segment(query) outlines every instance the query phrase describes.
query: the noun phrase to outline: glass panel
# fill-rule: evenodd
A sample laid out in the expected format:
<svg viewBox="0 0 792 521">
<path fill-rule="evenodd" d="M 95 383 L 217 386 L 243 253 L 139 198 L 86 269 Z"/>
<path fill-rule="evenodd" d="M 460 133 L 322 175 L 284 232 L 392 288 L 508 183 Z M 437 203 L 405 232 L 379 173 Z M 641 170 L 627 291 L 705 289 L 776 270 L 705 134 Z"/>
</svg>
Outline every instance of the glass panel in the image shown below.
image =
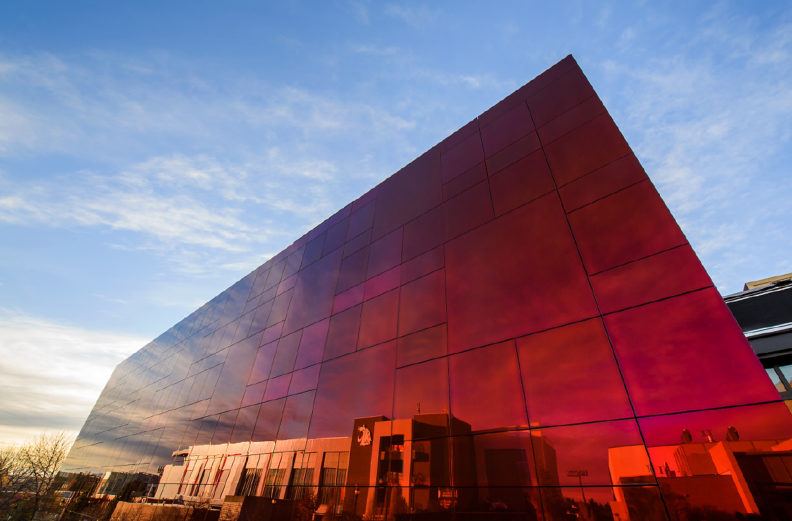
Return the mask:
<svg viewBox="0 0 792 521">
<path fill-rule="evenodd" d="M 550 192 L 554 190 L 555 186 L 548 167 L 543 151 L 539 150 L 503 169 L 491 177 L 490 182 L 492 197 L 496 215 L 500 215 Z"/>
<path fill-rule="evenodd" d="M 358 349 L 360 349 L 395 338 L 396 334 L 399 300 L 399 290 L 394 290 L 367 301 L 363 304 L 358 342 Z"/>
<path fill-rule="evenodd" d="M 503 428 L 520 425 L 526 425 L 527 421 L 517 358 L 514 343 L 510 341 L 473 350 L 449 357 L 451 398 L 451 409 L 455 418 L 469 425 L 474 431 Z"/>
<path fill-rule="evenodd" d="M 438 413 L 447 413 L 449 409 L 448 360 L 444 358 L 415 365 L 404 367 L 396 371 L 396 382 L 393 417 L 396 419 L 412 417 L 419 414 Z"/>
<path fill-rule="evenodd" d="M 330 320 L 324 355 L 325 360 L 333 358 L 355 351 L 357 343 L 362 305 L 358 305 L 354 307 L 332 316 Z"/>
<path fill-rule="evenodd" d="M 785 490 L 792 475 L 789 470 L 792 462 L 792 418 L 782 402 L 767 404 L 639 419 L 657 478 L 670 511 L 677 516 L 720 516 L 724 519 L 745 518 L 750 516 L 772 516 L 774 512 L 785 512 L 789 505 Z"/>
<path fill-rule="evenodd" d="M 447 239 L 461 235 L 491 219 L 493 215 L 492 202 L 488 182 L 484 181 L 454 197 L 448 200 L 443 206 L 445 217 L 445 235 Z"/>
<path fill-rule="evenodd" d="M 559 328 L 518 339 L 517 343 L 523 384 L 531 426 L 545 426 L 630 417 L 632 412 L 613 352 L 600 319 L 595 319 Z"/>
<path fill-rule="evenodd" d="M 686 239 L 650 182 L 645 181 L 595 202 L 569 214 L 569 221 L 588 273 L 592 274 L 687 243 Z M 640 215 L 640 219 L 636 219 L 635 215 Z"/>
<path fill-rule="evenodd" d="M 707 289 L 606 316 L 605 323 L 617 355 L 632 402 L 638 415 L 656 414 L 777 400 L 778 394 L 764 375 L 760 364 L 716 289 Z"/>
<path fill-rule="evenodd" d="M 712 286 L 712 282 L 690 246 L 686 245 L 600 273 L 590 278 L 600 308 L 603 313 L 609 313 L 653 301 Z"/>
<path fill-rule="evenodd" d="M 573 130 L 557 140 L 546 145 L 545 149 L 552 172 L 558 185 L 562 186 L 629 153 L 630 149 L 616 126 L 608 114 L 604 113 L 591 121 Z"/>
<path fill-rule="evenodd" d="M 453 352 L 527 334 L 536 331 L 595 316 L 597 310 L 575 246 L 557 196 L 549 195 L 532 202 L 448 243 L 446 249 L 448 300 L 449 348 Z"/>
<path fill-rule="evenodd" d="M 395 357 L 395 342 L 390 342 L 372 348 L 356 352 L 340 358 L 324 362 L 321 370 L 310 434 L 310 438 L 323 438 L 333 436 L 349 436 L 355 419 L 373 416 L 380 416 L 390 417 L 392 411 Z"/>
<path fill-rule="evenodd" d="M 401 295 L 399 307 L 399 323 L 398 328 L 400 336 L 438 324 L 446 320 L 445 295 L 445 274 L 443 270 L 438 270 L 424 277 L 404 285 L 401 290 Z"/>
<path fill-rule="evenodd" d="M 611 194 L 621 189 L 647 179 L 647 177 L 637 159 L 632 153 L 614 161 L 605 166 L 574 181 L 559 189 L 559 193 L 567 211 L 570 212 L 584 205 Z"/>
</svg>

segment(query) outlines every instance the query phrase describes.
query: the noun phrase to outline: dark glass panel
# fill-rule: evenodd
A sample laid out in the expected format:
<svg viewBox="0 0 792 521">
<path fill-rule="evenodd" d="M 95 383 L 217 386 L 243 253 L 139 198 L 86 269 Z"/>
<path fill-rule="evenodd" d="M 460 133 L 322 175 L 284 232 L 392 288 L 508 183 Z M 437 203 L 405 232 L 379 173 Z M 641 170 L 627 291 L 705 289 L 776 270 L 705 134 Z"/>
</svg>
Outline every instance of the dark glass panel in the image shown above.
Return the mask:
<svg viewBox="0 0 792 521">
<path fill-rule="evenodd" d="M 451 410 L 455 418 L 469 424 L 473 430 L 497 429 L 527 424 L 525 408 L 514 341 L 509 341 L 451 356 L 449 360 L 451 397 Z"/>
<path fill-rule="evenodd" d="M 650 182 L 646 181 L 628 188 L 569 214 L 569 221 L 582 256 L 588 273 L 592 274 L 687 243 L 685 237 Z"/>
<path fill-rule="evenodd" d="M 478 133 L 479 123 L 477 119 L 473 119 L 461 127 L 442 141 L 439 145 L 440 150 L 444 153 L 454 148 L 472 135 Z"/>
<path fill-rule="evenodd" d="M 342 246 L 346 240 L 348 225 L 349 227 L 349 219 L 344 219 L 329 228 L 328 230 L 323 249 L 325 255 L 330 252 Z"/>
<path fill-rule="evenodd" d="M 329 316 L 335 291 L 338 268 L 341 258 L 341 252 L 337 251 L 326 256 L 322 260 L 299 272 L 292 299 L 291 310 L 287 318 L 284 329 L 287 334 Z"/>
<path fill-rule="evenodd" d="M 238 325 L 234 336 L 232 342 L 235 343 L 248 337 L 250 326 L 255 315 L 254 312 L 249 312 L 241 317 L 238 321 Z M 175 365 L 176 368 L 182 367 L 179 365 Z"/>
<path fill-rule="evenodd" d="M 636 157 L 632 154 L 628 154 L 562 187 L 559 192 L 567 212 L 571 212 L 578 208 L 632 185 L 648 179 Z"/>
<path fill-rule="evenodd" d="M 281 281 L 286 264 L 284 259 L 280 258 L 276 260 L 273 258 L 273 263 L 268 275 L 265 285 L 266 288 L 276 287 Z"/>
<path fill-rule="evenodd" d="M 548 87 L 528 96 L 528 105 L 531 109 L 532 116 L 537 126 L 541 126 L 582 102 L 596 94 L 580 69 L 575 68 L 557 77 Z"/>
<path fill-rule="evenodd" d="M 286 263 L 283 274 L 284 278 L 290 277 L 298 272 L 300 268 L 305 247 L 300 247 L 293 251 L 287 258 Z"/>
<path fill-rule="evenodd" d="M 195 440 L 194 445 L 207 445 L 211 442 L 218 419 L 218 415 L 213 416 L 208 416 L 194 421 L 196 422 L 197 435 Z"/>
<path fill-rule="evenodd" d="M 777 400 L 778 395 L 722 299 L 715 289 L 707 289 L 605 316 L 605 326 L 610 336 L 635 410 L 638 415 L 658 414 L 704 408 Z"/>
<path fill-rule="evenodd" d="M 410 259 L 439 245 L 444 241 L 445 235 L 445 218 L 443 206 L 438 206 L 406 224 L 404 228 L 404 236 L 403 259 Z"/>
<path fill-rule="evenodd" d="M 314 397 L 314 391 L 310 391 L 299 394 L 290 396 L 287 398 L 278 435 L 278 439 L 285 440 L 303 438 L 307 436 L 309 423 L 313 407 Z"/>
<path fill-rule="evenodd" d="M 280 295 L 289 290 L 293 288 L 296 282 L 296 275 L 291 276 L 281 281 L 277 287 L 276 295 Z"/>
<path fill-rule="evenodd" d="M 357 347 L 360 349 L 395 338 L 396 334 L 399 300 L 399 290 L 393 290 L 367 301 L 363 304 L 360 322 L 360 329 Z"/>
<path fill-rule="evenodd" d="M 362 283 L 336 295 L 333 301 L 333 314 L 339 313 L 362 302 L 364 298 L 365 287 L 363 283 Z"/>
<path fill-rule="evenodd" d="M 475 435 L 464 435 L 454 440 L 454 451 L 452 463 L 454 470 L 454 485 L 464 487 L 498 488 L 503 487 L 525 487 L 537 485 L 536 466 L 534 461 L 531 434 L 528 430 Z"/>
<path fill-rule="evenodd" d="M 552 178 L 543 152 L 539 150 L 530 154 L 509 166 L 501 170 L 490 178 L 490 185 L 495 213 L 499 215 L 522 205 L 554 190 L 555 186 Z"/>
<path fill-rule="evenodd" d="M 591 121 L 573 130 L 557 140 L 544 146 L 552 172 L 558 186 L 562 186 L 631 152 L 628 145 L 608 114 L 604 113 Z"/>
<path fill-rule="evenodd" d="M 395 419 L 410 418 L 417 414 L 449 413 L 448 359 L 444 358 L 401 368 L 396 371 L 396 381 L 393 416 Z"/>
<path fill-rule="evenodd" d="M 272 364 L 277 348 L 277 342 L 272 342 L 259 348 L 253 363 L 248 383 L 255 383 L 260 382 L 268 378 L 271 370 Z"/>
<path fill-rule="evenodd" d="M 378 188 L 374 223 L 373 228 L 373 237 L 378 238 L 402 225 L 441 203 L 442 197 L 440 169 L 440 155 L 439 148 L 434 147 L 382 183 Z"/>
<path fill-rule="evenodd" d="M 254 406 L 245 407 L 239 410 L 239 411 L 230 440 L 231 443 L 250 441 L 256 422 L 259 409 L 259 405 L 252 405 Z"/>
<path fill-rule="evenodd" d="M 231 346 L 210 402 L 207 415 L 239 407 L 251 369 L 253 363 L 256 358 L 258 350 L 256 339 L 252 337 L 247 340 Z"/>
<path fill-rule="evenodd" d="M 266 401 L 274 400 L 286 396 L 290 384 L 291 374 L 286 374 L 281 376 L 268 380 L 267 384 L 267 388 L 263 399 Z"/>
<path fill-rule="evenodd" d="M 632 412 L 612 349 L 600 319 L 595 319 L 539 333 L 518 339 L 517 344 L 523 384 L 531 425 L 542 426 L 631 417 Z"/>
<path fill-rule="evenodd" d="M 484 162 L 480 162 L 454 178 L 443 185 L 443 193 L 444 201 L 455 196 L 467 189 L 486 179 L 487 175 Z"/>
<path fill-rule="evenodd" d="M 362 305 L 358 305 L 354 307 L 332 316 L 330 320 L 324 355 L 325 360 L 336 357 L 354 351 L 356 347 L 360 321 L 360 317 Z"/>
<path fill-rule="evenodd" d="M 520 103 L 504 114 L 481 128 L 481 136 L 485 152 L 488 157 L 492 155 L 518 139 L 533 131 L 534 127 L 531 116 L 525 103 Z"/>
<path fill-rule="evenodd" d="M 443 205 L 445 220 L 445 238 L 449 239 L 465 233 L 489 220 L 493 217 L 492 202 L 488 182 L 484 181 L 449 200 Z"/>
<path fill-rule="evenodd" d="M 192 398 L 197 401 L 211 398 L 218 380 L 223 365 L 217 365 L 202 373 L 203 376 L 200 381 L 200 386 L 194 394 L 191 389 Z M 198 383 L 198 379 L 196 379 L 196 383 Z"/>
<path fill-rule="evenodd" d="M 271 326 L 284 320 L 285 320 L 286 316 L 292 296 L 293 290 L 289 290 L 275 297 L 271 311 L 266 325 Z"/>
<path fill-rule="evenodd" d="M 690 246 L 684 245 L 589 277 L 601 311 L 605 314 L 653 301 L 712 286 L 712 282 Z"/>
<path fill-rule="evenodd" d="M 370 228 L 373 222 L 374 212 L 374 203 L 371 202 L 355 210 L 349 218 L 349 225 L 347 235 L 347 240 L 354 238 Z"/>
<path fill-rule="evenodd" d="M 336 293 L 340 293 L 363 282 L 366 277 L 366 271 L 368 266 L 369 248 L 364 248 L 349 256 L 342 260 L 337 284 Z"/>
<path fill-rule="evenodd" d="M 299 345 L 301 340 L 302 330 L 280 338 L 278 345 L 271 372 L 271 377 L 278 376 L 292 371 L 294 367 Z"/>
<path fill-rule="evenodd" d="M 436 248 L 413 259 L 405 262 L 400 266 L 401 276 L 401 283 L 404 284 L 420 277 L 444 266 L 445 264 L 444 248 L 442 246 Z"/>
<path fill-rule="evenodd" d="M 400 284 L 400 265 L 385 272 L 366 281 L 364 288 L 364 298 L 367 300 L 377 296 L 398 287 Z"/>
<path fill-rule="evenodd" d="M 344 245 L 343 252 L 343 257 L 346 257 L 358 251 L 366 246 L 368 246 L 370 242 L 371 230 L 367 230 L 362 233 L 351 239 Z"/>
<path fill-rule="evenodd" d="M 390 417 L 393 400 L 393 384 L 395 360 L 395 341 L 368 349 L 356 352 L 338 359 L 324 362 L 321 370 L 310 434 L 310 438 L 320 438 L 334 436 L 347 436 L 351 432 L 354 418 L 382 415 Z"/>
<path fill-rule="evenodd" d="M 460 488 L 456 489 L 458 497 L 452 502 L 454 513 L 453 519 L 461 521 L 472 521 L 485 520 L 500 521 L 512 520 L 539 521 L 543 520 L 540 489 L 527 487 L 523 488 L 502 487 L 498 488 Z"/>
<path fill-rule="evenodd" d="M 447 296 L 450 352 L 454 352 L 595 316 L 597 310 L 575 246 L 557 196 L 551 193 L 446 244 Z"/>
<path fill-rule="evenodd" d="M 321 258 L 321 255 L 326 234 L 322 233 L 308 241 L 305 248 L 302 261 L 301 268 L 304 269 Z"/>
<path fill-rule="evenodd" d="M 628 519 L 646 521 L 667 521 L 668 517 L 658 486 L 609 487 L 547 487 L 541 489 L 542 502 L 546 521 L 568 521 L 572 519 L 581 519 L 603 521 L 623 521 Z"/>
<path fill-rule="evenodd" d="M 252 438 L 252 441 L 268 441 L 276 439 L 282 415 L 283 409 L 286 399 L 282 398 L 278 400 L 262 403 L 259 410 Z"/>
<path fill-rule="evenodd" d="M 266 380 L 255 384 L 247 386 L 241 403 L 241 407 L 245 407 L 251 405 L 260 403 L 263 399 L 267 384 Z"/>
<path fill-rule="evenodd" d="M 255 274 L 254 282 L 250 294 L 251 298 L 259 295 L 266 287 L 266 282 L 268 275 L 270 265 L 265 263 L 256 270 Z"/>
<path fill-rule="evenodd" d="M 484 160 L 484 153 L 481 138 L 479 132 L 475 132 L 468 135 L 460 142 L 451 148 L 444 150 L 441 155 L 442 167 L 442 181 L 445 183 Z"/>
<path fill-rule="evenodd" d="M 415 363 L 442 356 L 447 355 L 447 340 L 446 325 L 444 324 L 421 331 L 399 338 L 397 344 L 397 365 L 402 366 Z"/>
<path fill-rule="evenodd" d="M 274 341 L 280 338 L 283 328 L 284 322 L 278 322 L 278 323 L 268 328 L 264 331 L 259 339 L 259 345 L 264 345 Z"/>
<path fill-rule="evenodd" d="M 401 289 L 398 330 L 400 336 L 438 324 L 446 320 L 445 289 L 445 275 L 444 270 L 439 270 L 416 280 L 405 284 Z"/>
<path fill-rule="evenodd" d="M 294 368 L 298 369 L 321 362 L 326 338 L 329 325 L 329 319 L 325 319 L 306 327 L 303 331 Z"/>
<path fill-rule="evenodd" d="M 308 390 L 315 389 L 317 386 L 321 364 L 317 364 L 310 367 L 300 370 L 295 371 L 292 375 L 291 381 L 289 389 L 289 394 L 298 394 Z"/>
<path fill-rule="evenodd" d="M 269 300 L 254 310 L 253 317 L 248 333 L 250 335 L 263 331 L 266 327 L 269 314 L 272 308 L 273 300 Z"/>
<path fill-rule="evenodd" d="M 540 143 L 536 132 L 531 133 L 506 147 L 499 152 L 491 156 L 486 160 L 487 170 L 490 176 L 496 173 L 535 151 L 540 150 Z"/>
<path fill-rule="evenodd" d="M 542 126 L 538 128 L 538 133 L 544 145 L 549 144 L 574 129 L 590 121 L 606 111 L 600 100 L 597 96 L 592 96 Z"/>
<path fill-rule="evenodd" d="M 369 257 L 367 273 L 367 278 L 370 278 L 383 272 L 399 264 L 401 259 L 402 241 L 402 229 L 400 228 L 377 240 L 371 243 L 369 250 Z"/>
<path fill-rule="evenodd" d="M 211 442 L 214 445 L 227 443 L 230 440 L 239 411 L 240 410 L 232 410 L 219 415 L 217 424 Z"/>
</svg>

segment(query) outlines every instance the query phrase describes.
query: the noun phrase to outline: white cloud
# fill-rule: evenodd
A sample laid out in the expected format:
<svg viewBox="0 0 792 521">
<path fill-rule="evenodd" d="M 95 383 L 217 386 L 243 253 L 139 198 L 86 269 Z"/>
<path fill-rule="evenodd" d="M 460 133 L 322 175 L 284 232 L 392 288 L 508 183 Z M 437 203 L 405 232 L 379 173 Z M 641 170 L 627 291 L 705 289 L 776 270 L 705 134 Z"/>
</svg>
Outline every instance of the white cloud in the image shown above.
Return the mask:
<svg viewBox="0 0 792 521">
<path fill-rule="evenodd" d="M 718 50 L 648 60 L 644 66 L 630 68 L 606 62 L 603 67 L 610 81 L 619 86 L 618 97 L 625 102 L 613 113 L 633 147 L 718 286 L 727 292 L 739 290 L 744 281 L 775 274 L 763 272 L 778 259 L 789 258 L 789 233 L 792 217 L 782 186 L 792 173 L 788 161 L 792 131 L 789 122 L 792 118 L 792 41 L 788 24 L 765 32 L 752 30 L 750 23 L 718 11 L 711 14 L 693 44 L 697 48 Z"/>
<path fill-rule="evenodd" d="M 419 29 L 424 28 L 433 24 L 440 14 L 439 10 L 430 8 L 425 5 L 408 6 L 397 4 L 388 4 L 385 8 L 385 14 L 392 17 L 400 20 L 410 26 Z"/>
<path fill-rule="evenodd" d="M 46 431 L 63 431 L 70 434 L 79 430 L 116 364 L 143 346 L 148 341 L 135 336 L 88 330 L 21 314 L 5 309 L 0 309 L 0 380 L 0 445 L 23 442 L 32 435 Z"/>
</svg>

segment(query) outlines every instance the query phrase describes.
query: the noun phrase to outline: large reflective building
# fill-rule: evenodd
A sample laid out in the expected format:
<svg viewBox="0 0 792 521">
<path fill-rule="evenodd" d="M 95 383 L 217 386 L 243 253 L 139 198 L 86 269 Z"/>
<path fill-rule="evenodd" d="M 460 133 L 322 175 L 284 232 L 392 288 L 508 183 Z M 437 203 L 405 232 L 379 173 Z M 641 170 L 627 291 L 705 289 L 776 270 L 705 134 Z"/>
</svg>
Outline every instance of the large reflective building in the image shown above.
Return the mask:
<svg viewBox="0 0 792 521">
<path fill-rule="evenodd" d="M 235 502 L 267 509 L 272 519 L 449 519 L 626 520 L 789 518 L 792 514 L 792 417 L 686 239 L 574 59 L 567 57 L 329 218 L 116 367 L 67 459 L 65 470 L 153 477 L 149 501 L 201 504 L 218 507 Z"/>
</svg>

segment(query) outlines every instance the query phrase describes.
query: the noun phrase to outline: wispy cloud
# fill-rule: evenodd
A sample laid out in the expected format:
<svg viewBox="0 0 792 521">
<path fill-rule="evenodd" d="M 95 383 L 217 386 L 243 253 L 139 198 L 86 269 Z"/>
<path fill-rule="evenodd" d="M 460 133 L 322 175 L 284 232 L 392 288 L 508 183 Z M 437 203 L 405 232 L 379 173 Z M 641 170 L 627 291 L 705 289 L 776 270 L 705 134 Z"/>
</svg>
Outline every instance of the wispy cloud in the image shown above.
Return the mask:
<svg viewBox="0 0 792 521">
<path fill-rule="evenodd" d="M 318 219 L 328 211 L 329 200 L 321 185 L 335 174 L 335 168 L 331 163 L 315 160 L 285 160 L 274 147 L 256 164 L 225 164 L 203 155 L 192 157 L 178 155 L 151 158 L 118 173 L 81 172 L 48 180 L 21 183 L 0 178 L 0 185 L 6 195 L 0 197 L 0 221 L 19 225 L 62 228 L 96 227 L 136 234 L 134 241 L 120 242 L 116 246 L 153 251 L 168 255 L 185 271 L 195 271 L 196 265 L 208 270 L 218 268 L 218 263 L 190 262 L 189 250 L 195 250 L 198 257 L 203 250 L 250 256 L 251 251 L 263 251 L 271 240 L 286 236 L 294 238 L 304 224 Z M 301 177 L 320 182 L 309 189 L 285 186 Z M 272 221 L 272 216 L 290 214 L 292 225 L 277 227 Z M 271 217 L 262 221 L 249 219 L 257 211 Z M 223 261 L 220 265 L 237 265 Z"/>
<path fill-rule="evenodd" d="M 409 6 L 398 4 L 387 4 L 384 10 L 385 14 L 397 19 L 414 28 L 421 29 L 425 28 L 433 24 L 440 15 L 440 11 L 432 8 L 426 5 L 417 5 Z"/>
<path fill-rule="evenodd" d="M 0 157 L 21 161 L 0 172 L 0 222 L 17 225 L 56 228 L 92 227 L 135 235 L 131 241 L 115 234 L 109 238 L 116 247 L 143 250 L 165 255 L 182 272 L 199 273 L 236 265 L 265 251 L 276 251 L 364 191 L 372 182 L 400 166 L 392 158 L 408 155 L 414 147 L 399 137 L 415 127 L 416 122 L 383 106 L 340 96 L 324 95 L 291 85 L 273 85 L 243 77 L 221 86 L 189 71 L 179 76 L 170 69 L 167 57 L 152 57 L 152 62 L 139 62 L 98 54 L 67 61 L 48 54 L 9 57 L 0 55 Z M 40 158 L 31 172 L 18 170 L 32 154 Z M 387 153 L 360 157 L 356 151 L 383 147 Z M 345 149 L 355 160 L 337 164 Z"/>
<path fill-rule="evenodd" d="M 778 190 L 790 173 L 789 164 L 778 158 L 790 157 L 792 106 L 792 32 L 789 25 L 782 25 L 765 33 L 747 29 L 742 21 L 720 12 L 712 12 L 706 19 L 695 45 L 701 48 L 718 49 L 717 53 L 685 54 L 649 60 L 645 66 L 629 68 L 606 61 L 604 69 L 613 82 L 622 84 L 621 98 L 629 101 L 615 119 L 625 123 L 624 131 L 719 287 L 727 292 L 738 290 L 743 281 L 773 275 L 751 271 L 775 257 L 788 257 L 787 241 L 775 242 L 769 238 L 792 226 L 792 217 L 785 195 Z"/>
<path fill-rule="evenodd" d="M 84 421 L 116 364 L 147 343 L 143 338 L 106 332 L 91 331 L 21 314 L 5 309 L 0 309 L 0 373 L 3 377 L 0 381 L 0 445 L 20 442 L 41 431 L 64 431 L 71 434 L 76 432 Z"/>
</svg>

